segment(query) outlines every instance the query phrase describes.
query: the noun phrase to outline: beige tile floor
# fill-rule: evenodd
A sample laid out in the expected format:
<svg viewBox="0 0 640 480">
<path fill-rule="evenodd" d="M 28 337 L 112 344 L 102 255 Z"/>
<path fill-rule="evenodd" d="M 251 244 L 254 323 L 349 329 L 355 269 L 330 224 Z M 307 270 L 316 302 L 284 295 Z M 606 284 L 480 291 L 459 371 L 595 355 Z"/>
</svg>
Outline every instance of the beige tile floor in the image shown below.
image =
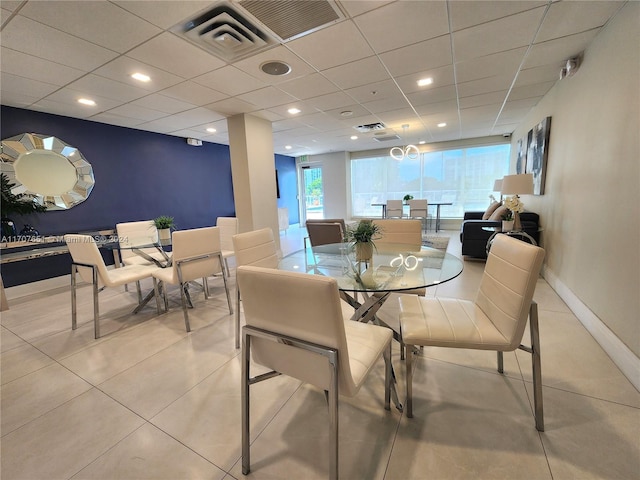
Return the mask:
<svg viewBox="0 0 640 480">
<path fill-rule="evenodd" d="M 93 340 L 89 289 L 80 291 L 80 329 L 71 332 L 69 290 L 61 288 L 15 300 L 1 318 L 1 476 L 2 480 L 81 479 L 240 479 L 240 353 L 233 348 L 233 326 L 220 282 L 211 281 L 214 296 L 207 301 L 199 294 L 190 315 L 193 331 L 187 335 L 175 291 L 170 313 L 157 316 L 153 307 L 131 317 L 135 296 L 117 288 L 101 293 L 102 339 Z M 523 352 L 505 354 L 505 376 L 495 372 L 495 353 L 428 348 L 419 358 L 414 383 L 414 419 L 383 409 L 382 364 L 356 398 L 340 400 L 340 473 L 342 479 L 640 479 L 640 395 L 603 352 L 553 290 L 541 278 L 535 295 L 540 313 L 546 431 L 538 434 L 533 425 L 530 357 Z M 252 479 L 310 479 L 327 477 L 327 412 L 323 393 L 292 379 L 281 377 L 252 386 Z M 484 263 L 468 261 L 462 276 L 427 292 L 431 295 L 473 298 Z M 294 225 L 280 238 L 285 252 L 302 247 L 303 230 Z M 396 344 L 394 356 L 400 391 L 405 384 Z M 459 255 L 460 245 L 454 232 L 440 232 L 452 236 L 448 251 Z"/>
</svg>

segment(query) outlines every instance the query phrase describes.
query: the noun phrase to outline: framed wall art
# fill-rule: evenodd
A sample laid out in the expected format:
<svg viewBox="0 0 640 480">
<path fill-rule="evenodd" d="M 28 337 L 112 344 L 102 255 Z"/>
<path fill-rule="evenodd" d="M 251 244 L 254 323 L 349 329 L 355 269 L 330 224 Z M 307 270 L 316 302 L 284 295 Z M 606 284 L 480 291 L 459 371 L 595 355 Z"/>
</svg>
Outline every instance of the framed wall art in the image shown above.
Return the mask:
<svg viewBox="0 0 640 480">
<path fill-rule="evenodd" d="M 522 138 L 517 141 L 516 146 L 517 150 L 516 167 L 516 174 L 529 173 L 533 173 L 534 187 L 534 195 L 540 195 L 544 194 L 546 172 L 548 153 L 551 121 L 551 117 L 547 117 L 536 125 Z"/>
</svg>

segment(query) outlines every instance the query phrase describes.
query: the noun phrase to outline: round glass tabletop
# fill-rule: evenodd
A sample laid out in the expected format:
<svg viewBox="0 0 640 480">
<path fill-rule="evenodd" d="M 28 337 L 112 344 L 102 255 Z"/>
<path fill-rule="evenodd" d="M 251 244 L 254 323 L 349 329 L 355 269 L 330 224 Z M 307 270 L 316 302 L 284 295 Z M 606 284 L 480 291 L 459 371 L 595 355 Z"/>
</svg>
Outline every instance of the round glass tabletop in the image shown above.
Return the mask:
<svg viewBox="0 0 640 480">
<path fill-rule="evenodd" d="M 457 277 L 463 271 L 463 262 L 457 257 L 440 250 L 427 247 L 416 248 L 415 246 L 400 244 L 377 244 L 370 262 L 357 262 L 353 243 L 338 243 L 306 248 L 292 253 L 281 259 L 278 268 L 282 270 L 293 271 L 329 276 L 336 279 L 340 290 L 356 292 L 385 292 L 409 290 L 437 285 Z"/>
</svg>

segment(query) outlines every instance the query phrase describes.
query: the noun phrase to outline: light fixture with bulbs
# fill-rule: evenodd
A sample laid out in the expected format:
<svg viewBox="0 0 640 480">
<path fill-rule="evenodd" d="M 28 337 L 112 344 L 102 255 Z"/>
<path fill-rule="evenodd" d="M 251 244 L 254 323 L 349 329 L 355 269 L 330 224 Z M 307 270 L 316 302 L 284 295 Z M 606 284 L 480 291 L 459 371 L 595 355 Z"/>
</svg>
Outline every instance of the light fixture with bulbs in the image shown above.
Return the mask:
<svg viewBox="0 0 640 480">
<path fill-rule="evenodd" d="M 391 147 L 389 154 L 394 160 L 401 161 L 406 158 L 410 160 L 416 160 L 419 156 L 419 149 L 414 145 L 410 144 L 403 147 Z M 403 131 L 403 138 L 405 138 L 406 129 L 410 126 L 407 124 L 402 125 Z"/>
</svg>

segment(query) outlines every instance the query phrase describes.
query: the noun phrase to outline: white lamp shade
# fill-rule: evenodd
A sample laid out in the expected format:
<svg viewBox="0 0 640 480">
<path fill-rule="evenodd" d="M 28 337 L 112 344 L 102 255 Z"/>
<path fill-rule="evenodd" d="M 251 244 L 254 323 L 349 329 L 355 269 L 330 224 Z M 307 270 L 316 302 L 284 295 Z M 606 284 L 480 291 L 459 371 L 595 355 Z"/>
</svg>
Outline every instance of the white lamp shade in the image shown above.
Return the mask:
<svg viewBox="0 0 640 480">
<path fill-rule="evenodd" d="M 514 195 L 533 194 L 533 174 L 518 174 L 514 175 L 507 175 L 503 177 L 501 191 L 502 195 Z"/>
<path fill-rule="evenodd" d="M 502 179 L 496 179 L 494 182 L 493 191 L 497 192 L 501 192 L 502 190 Z"/>
</svg>

